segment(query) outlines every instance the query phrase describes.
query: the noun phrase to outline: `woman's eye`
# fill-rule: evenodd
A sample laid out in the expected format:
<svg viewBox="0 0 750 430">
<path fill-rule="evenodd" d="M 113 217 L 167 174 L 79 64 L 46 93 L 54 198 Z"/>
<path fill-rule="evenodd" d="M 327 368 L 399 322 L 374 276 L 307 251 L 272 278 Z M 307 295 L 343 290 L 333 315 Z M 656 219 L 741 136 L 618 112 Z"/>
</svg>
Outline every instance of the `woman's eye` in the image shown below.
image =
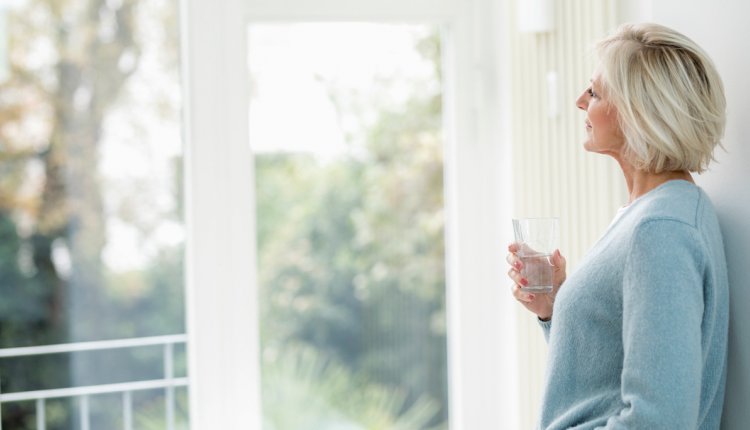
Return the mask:
<svg viewBox="0 0 750 430">
<path fill-rule="evenodd" d="M 592 88 L 589 88 L 585 91 L 592 97 L 597 97 L 596 93 L 594 92 Z"/>
</svg>

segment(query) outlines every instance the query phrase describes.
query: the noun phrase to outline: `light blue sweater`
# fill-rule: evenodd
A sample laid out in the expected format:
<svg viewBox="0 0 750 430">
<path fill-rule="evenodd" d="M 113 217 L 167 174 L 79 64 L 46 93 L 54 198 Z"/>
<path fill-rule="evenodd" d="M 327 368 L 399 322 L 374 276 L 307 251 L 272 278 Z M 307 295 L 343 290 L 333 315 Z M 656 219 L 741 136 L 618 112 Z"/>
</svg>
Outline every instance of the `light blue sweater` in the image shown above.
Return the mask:
<svg viewBox="0 0 750 430">
<path fill-rule="evenodd" d="M 722 411 L 726 374 L 728 315 L 728 283 L 725 257 L 717 218 L 707 195 L 698 187 L 687 181 L 669 181 L 636 200 L 622 212 L 561 287 L 555 300 L 552 322 L 541 323 L 550 347 L 540 427 L 544 429 L 677 429 L 718 429 Z"/>
</svg>

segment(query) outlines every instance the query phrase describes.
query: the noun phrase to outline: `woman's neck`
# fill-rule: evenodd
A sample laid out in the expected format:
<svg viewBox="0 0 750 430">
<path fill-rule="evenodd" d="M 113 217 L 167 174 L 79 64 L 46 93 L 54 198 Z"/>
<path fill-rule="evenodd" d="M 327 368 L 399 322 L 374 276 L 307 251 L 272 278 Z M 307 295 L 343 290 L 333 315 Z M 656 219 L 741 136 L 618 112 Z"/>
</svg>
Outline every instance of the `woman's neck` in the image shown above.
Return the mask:
<svg viewBox="0 0 750 430">
<path fill-rule="evenodd" d="M 629 163 L 618 160 L 626 181 L 629 196 L 628 205 L 638 198 L 668 181 L 675 180 L 683 180 L 693 183 L 695 183 L 689 171 L 672 171 L 657 173 L 651 173 L 641 170 L 636 169 Z"/>
</svg>

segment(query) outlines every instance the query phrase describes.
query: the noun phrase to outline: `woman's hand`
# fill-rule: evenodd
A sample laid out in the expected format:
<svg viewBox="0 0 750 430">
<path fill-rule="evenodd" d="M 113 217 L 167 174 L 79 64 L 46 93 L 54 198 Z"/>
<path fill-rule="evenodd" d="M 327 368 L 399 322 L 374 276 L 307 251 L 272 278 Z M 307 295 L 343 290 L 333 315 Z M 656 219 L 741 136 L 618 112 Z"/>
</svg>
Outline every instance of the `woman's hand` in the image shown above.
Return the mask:
<svg viewBox="0 0 750 430">
<path fill-rule="evenodd" d="M 530 311 L 537 315 L 541 320 L 549 320 L 552 316 L 554 299 L 560 287 L 566 279 L 566 259 L 560 254 L 559 250 L 555 250 L 552 256 L 552 263 L 554 267 L 553 282 L 553 291 L 550 293 L 532 293 L 523 291 L 522 287 L 528 284 L 528 281 L 522 277 L 520 271 L 523 266 L 521 259 L 516 255 L 520 245 L 514 243 L 508 246 L 509 253 L 505 260 L 512 266 L 507 275 L 515 282 L 512 291 L 514 297 Z"/>
</svg>

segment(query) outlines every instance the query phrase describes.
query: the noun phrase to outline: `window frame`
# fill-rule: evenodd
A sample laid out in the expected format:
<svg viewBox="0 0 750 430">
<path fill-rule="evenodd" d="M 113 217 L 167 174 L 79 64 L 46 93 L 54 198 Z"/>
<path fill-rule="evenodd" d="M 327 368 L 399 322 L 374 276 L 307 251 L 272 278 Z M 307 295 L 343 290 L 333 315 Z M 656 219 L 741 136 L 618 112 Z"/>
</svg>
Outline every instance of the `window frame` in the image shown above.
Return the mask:
<svg viewBox="0 0 750 430">
<path fill-rule="evenodd" d="M 509 132 L 508 47 L 501 27 L 507 24 L 509 6 L 506 0 L 249 0 L 182 0 L 182 47 L 185 114 L 186 279 L 187 285 L 188 372 L 190 380 L 190 423 L 193 428 L 261 428 L 261 409 L 253 156 L 248 124 L 247 24 L 267 22 L 360 21 L 377 22 L 422 22 L 442 25 L 444 54 L 446 257 L 450 429 L 517 428 L 519 420 L 515 303 L 508 299 L 504 244 L 509 242 L 512 197 Z"/>
</svg>

